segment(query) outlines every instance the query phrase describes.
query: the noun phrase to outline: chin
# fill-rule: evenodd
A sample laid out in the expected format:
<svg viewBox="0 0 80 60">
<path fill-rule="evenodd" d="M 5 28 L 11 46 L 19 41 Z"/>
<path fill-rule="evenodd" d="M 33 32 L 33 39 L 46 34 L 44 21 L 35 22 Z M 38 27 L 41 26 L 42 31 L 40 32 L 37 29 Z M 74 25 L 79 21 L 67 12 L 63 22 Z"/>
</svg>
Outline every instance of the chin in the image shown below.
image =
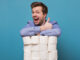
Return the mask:
<svg viewBox="0 0 80 60">
<path fill-rule="evenodd" d="M 37 23 L 33 23 L 37 26 L 39 26 L 41 25 Z"/>
<path fill-rule="evenodd" d="M 36 24 L 34 25 L 38 25 L 40 24 Z"/>
</svg>

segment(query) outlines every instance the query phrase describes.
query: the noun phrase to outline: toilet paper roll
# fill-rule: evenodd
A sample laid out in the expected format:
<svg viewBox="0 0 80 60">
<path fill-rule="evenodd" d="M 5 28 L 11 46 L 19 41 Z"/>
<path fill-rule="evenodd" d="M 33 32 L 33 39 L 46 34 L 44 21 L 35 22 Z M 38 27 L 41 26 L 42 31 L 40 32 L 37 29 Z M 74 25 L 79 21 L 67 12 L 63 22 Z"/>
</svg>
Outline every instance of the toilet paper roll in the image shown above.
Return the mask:
<svg viewBox="0 0 80 60">
<path fill-rule="evenodd" d="M 57 44 L 57 37 L 55 36 L 49 36 L 48 40 L 48 44 Z"/>
<path fill-rule="evenodd" d="M 24 56 L 24 60 L 32 60 L 31 57 L 28 57 Z"/>
<path fill-rule="evenodd" d="M 45 44 L 40 44 L 40 51 L 48 51 L 48 46 Z"/>
<path fill-rule="evenodd" d="M 31 46 L 24 46 L 24 60 L 31 60 Z"/>
<path fill-rule="evenodd" d="M 50 53 L 48 53 L 49 55 L 49 60 L 57 60 L 58 59 L 57 52 L 58 51 L 54 51 Z"/>
<path fill-rule="evenodd" d="M 24 60 L 31 60 L 32 58 L 31 59 L 31 54 L 24 54 Z"/>
<path fill-rule="evenodd" d="M 40 60 L 40 52 L 32 52 L 32 60 Z"/>
<path fill-rule="evenodd" d="M 39 44 L 39 36 L 33 36 L 31 37 L 32 43 L 33 44 Z"/>
<path fill-rule="evenodd" d="M 31 45 L 26 45 L 28 46 L 24 46 L 24 54 L 28 54 L 26 53 L 31 54 Z"/>
<path fill-rule="evenodd" d="M 48 44 L 48 50 L 49 52 L 57 50 L 57 45 L 55 44 Z"/>
<path fill-rule="evenodd" d="M 41 36 L 39 37 L 40 39 L 40 44 L 48 44 L 48 36 Z"/>
<path fill-rule="evenodd" d="M 39 52 L 40 50 L 40 45 L 39 44 L 37 45 L 32 45 L 32 52 Z"/>
<path fill-rule="evenodd" d="M 31 58 L 32 55 L 28 53 L 24 53 L 24 59 L 31 59 L 32 57 Z"/>
<path fill-rule="evenodd" d="M 31 59 L 34 60 L 41 60 L 39 59 Z"/>
<path fill-rule="evenodd" d="M 41 60 L 48 60 L 48 51 L 42 51 L 41 53 L 40 51 L 40 56 Z"/>
<path fill-rule="evenodd" d="M 32 60 L 40 60 L 40 58 L 32 58 Z"/>
<path fill-rule="evenodd" d="M 23 37 L 23 39 L 24 45 L 29 44 L 31 44 L 31 40 L 29 36 L 25 37 Z"/>
</svg>

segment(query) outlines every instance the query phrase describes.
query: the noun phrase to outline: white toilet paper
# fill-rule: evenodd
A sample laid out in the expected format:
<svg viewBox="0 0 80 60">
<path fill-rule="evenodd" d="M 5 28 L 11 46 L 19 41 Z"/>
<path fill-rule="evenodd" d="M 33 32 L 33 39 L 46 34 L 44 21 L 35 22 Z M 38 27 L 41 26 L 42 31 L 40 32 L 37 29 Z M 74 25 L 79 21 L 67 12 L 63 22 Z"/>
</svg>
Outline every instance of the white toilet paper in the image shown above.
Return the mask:
<svg viewBox="0 0 80 60">
<path fill-rule="evenodd" d="M 23 37 L 24 45 L 24 60 L 57 60 L 58 56 L 57 55 L 57 37 L 55 36 L 48 36 L 50 37 L 46 36 L 32 36 L 31 39 L 28 35 L 28 37 Z"/>
<path fill-rule="evenodd" d="M 39 36 L 33 36 L 31 37 L 32 43 L 33 44 L 39 44 Z"/>
<path fill-rule="evenodd" d="M 32 60 L 31 55 L 30 56 L 28 55 L 24 55 L 24 60 Z"/>
<path fill-rule="evenodd" d="M 32 52 L 39 52 L 40 50 L 40 45 L 38 44 L 39 45 L 35 44 L 37 45 L 32 45 Z"/>
<path fill-rule="evenodd" d="M 31 60 L 31 45 L 27 45 L 25 46 L 24 47 L 24 60 Z"/>
<path fill-rule="evenodd" d="M 40 52 L 32 52 L 32 60 L 40 60 Z"/>
<path fill-rule="evenodd" d="M 48 50 L 49 52 L 57 50 L 57 45 L 55 44 L 48 44 Z"/>
<path fill-rule="evenodd" d="M 57 60 L 58 59 L 57 55 L 57 51 L 55 51 L 48 53 L 49 55 L 49 60 Z"/>
<path fill-rule="evenodd" d="M 48 44 L 57 44 L 57 37 L 55 36 L 49 36 L 48 40 Z"/>
<path fill-rule="evenodd" d="M 56 48 L 57 46 L 57 37 L 55 36 L 49 36 L 48 41 L 48 52 L 54 51 L 58 49 Z"/>
<path fill-rule="evenodd" d="M 31 40 L 29 36 L 25 36 L 27 37 L 23 37 L 23 39 L 24 45 L 29 44 L 31 44 Z"/>
<path fill-rule="evenodd" d="M 31 57 L 28 57 L 24 56 L 24 60 L 32 60 Z"/>
<path fill-rule="evenodd" d="M 40 38 L 40 44 L 47 44 L 48 42 L 48 36 L 42 36 L 38 37 Z"/>
<path fill-rule="evenodd" d="M 47 45 L 43 44 L 40 44 L 40 51 L 48 51 L 48 49 Z"/>
<path fill-rule="evenodd" d="M 42 51 L 41 53 L 40 51 L 40 56 L 41 60 L 48 60 L 48 51 Z"/>
<path fill-rule="evenodd" d="M 26 45 L 28 46 L 24 46 L 24 53 L 31 53 L 31 45 Z"/>
</svg>

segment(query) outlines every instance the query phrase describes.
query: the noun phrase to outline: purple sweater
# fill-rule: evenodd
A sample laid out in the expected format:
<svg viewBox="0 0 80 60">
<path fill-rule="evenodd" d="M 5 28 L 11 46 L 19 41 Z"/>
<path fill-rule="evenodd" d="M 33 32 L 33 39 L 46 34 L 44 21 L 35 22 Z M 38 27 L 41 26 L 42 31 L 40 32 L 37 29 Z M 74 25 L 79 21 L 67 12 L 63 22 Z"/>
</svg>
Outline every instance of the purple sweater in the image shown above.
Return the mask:
<svg viewBox="0 0 80 60">
<path fill-rule="evenodd" d="M 44 31 L 40 31 L 40 26 L 35 26 L 34 22 L 32 21 L 28 21 L 26 26 L 25 27 L 21 29 L 20 34 L 22 37 L 27 36 L 33 36 L 39 33 L 41 34 L 39 35 L 46 36 L 60 36 L 61 32 L 60 28 L 57 22 L 55 21 L 49 22 L 53 25 L 52 29 L 49 29 Z"/>
</svg>

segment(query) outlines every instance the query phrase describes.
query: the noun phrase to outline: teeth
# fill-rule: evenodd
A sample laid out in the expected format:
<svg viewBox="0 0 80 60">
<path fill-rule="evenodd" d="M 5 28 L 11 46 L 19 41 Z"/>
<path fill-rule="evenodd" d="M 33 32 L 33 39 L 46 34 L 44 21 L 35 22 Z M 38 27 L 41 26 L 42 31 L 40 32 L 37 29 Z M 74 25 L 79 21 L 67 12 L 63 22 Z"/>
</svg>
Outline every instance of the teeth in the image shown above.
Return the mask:
<svg viewBox="0 0 80 60">
<path fill-rule="evenodd" d="M 39 18 L 35 18 L 33 19 L 37 19 Z"/>
<path fill-rule="evenodd" d="M 36 17 L 35 19 L 37 19 Z"/>
</svg>

